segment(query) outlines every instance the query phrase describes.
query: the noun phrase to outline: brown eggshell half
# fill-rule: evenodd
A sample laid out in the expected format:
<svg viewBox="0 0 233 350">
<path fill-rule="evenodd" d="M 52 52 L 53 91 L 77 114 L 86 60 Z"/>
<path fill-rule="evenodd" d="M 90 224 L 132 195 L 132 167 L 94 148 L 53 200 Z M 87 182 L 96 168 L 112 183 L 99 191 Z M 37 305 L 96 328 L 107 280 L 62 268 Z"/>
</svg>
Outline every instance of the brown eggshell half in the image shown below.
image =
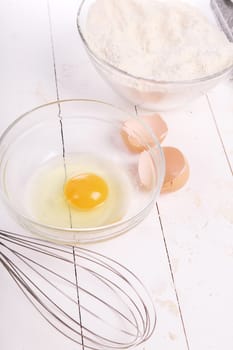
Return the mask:
<svg viewBox="0 0 233 350">
<path fill-rule="evenodd" d="M 167 134 L 168 130 L 167 124 L 165 122 L 159 114 L 151 114 L 153 115 L 148 115 L 142 116 L 142 119 L 149 125 L 153 132 L 156 136 L 160 144 L 161 143 L 162 143 Z"/>
<path fill-rule="evenodd" d="M 187 161 L 181 151 L 180 152 L 177 148 L 171 147 L 163 147 L 163 150 L 165 158 L 166 169 L 165 176 L 161 192 L 164 193 L 169 192 L 173 192 L 178 190 L 184 186 L 188 180 L 189 176 L 189 166 Z"/>
<path fill-rule="evenodd" d="M 153 137 L 136 119 L 132 118 L 125 122 L 122 128 L 121 133 L 124 141 L 130 150 L 134 152 L 140 152 L 145 150 L 145 144 L 149 145 L 152 147 L 155 145 Z M 160 144 L 164 139 L 167 134 L 168 129 L 166 124 L 159 114 L 154 114 L 150 115 L 142 116 L 141 118 L 151 129 L 151 130 L 156 136 Z"/>
<path fill-rule="evenodd" d="M 146 190 L 150 190 L 153 188 L 154 180 L 155 176 L 154 165 L 152 161 L 151 157 L 148 151 L 144 151 L 139 155 L 138 166 L 138 171 L 139 179 L 141 184 Z"/>
</svg>

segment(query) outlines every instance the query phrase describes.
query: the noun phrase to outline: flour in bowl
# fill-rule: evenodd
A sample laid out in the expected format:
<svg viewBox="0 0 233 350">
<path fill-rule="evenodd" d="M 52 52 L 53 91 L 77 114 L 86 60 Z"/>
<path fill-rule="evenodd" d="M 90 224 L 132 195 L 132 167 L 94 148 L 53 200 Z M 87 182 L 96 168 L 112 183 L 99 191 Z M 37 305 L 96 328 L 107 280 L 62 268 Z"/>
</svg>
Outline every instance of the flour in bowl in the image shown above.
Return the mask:
<svg viewBox="0 0 233 350">
<path fill-rule="evenodd" d="M 136 76 L 161 81 L 174 81 L 195 79 L 219 72 L 233 64 L 233 43 L 229 42 L 224 33 L 216 26 L 208 21 L 199 10 L 192 6 L 179 1 L 133 0 L 96 0 L 92 5 L 87 15 L 86 30 L 85 34 L 88 45 L 97 57 L 124 71 Z"/>
</svg>

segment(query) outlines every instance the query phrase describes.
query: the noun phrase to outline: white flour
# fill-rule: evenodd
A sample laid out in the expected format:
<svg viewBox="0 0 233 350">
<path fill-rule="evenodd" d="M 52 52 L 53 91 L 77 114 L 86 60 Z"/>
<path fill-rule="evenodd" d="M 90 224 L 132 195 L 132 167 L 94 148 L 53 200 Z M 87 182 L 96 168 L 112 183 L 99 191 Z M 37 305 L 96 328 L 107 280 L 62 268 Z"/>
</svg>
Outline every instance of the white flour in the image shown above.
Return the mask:
<svg viewBox="0 0 233 350">
<path fill-rule="evenodd" d="M 167 81 L 172 80 L 186 80 L 198 78 L 215 73 L 233 64 L 233 44 L 229 42 L 222 31 L 210 23 L 196 8 L 178 1 L 165 2 L 153 0 L 96 0 L 89 10 L 86 26 L 86 36 L 88 44 L 98 57 L 127 72 L 141 77 Z"/>
</svg>

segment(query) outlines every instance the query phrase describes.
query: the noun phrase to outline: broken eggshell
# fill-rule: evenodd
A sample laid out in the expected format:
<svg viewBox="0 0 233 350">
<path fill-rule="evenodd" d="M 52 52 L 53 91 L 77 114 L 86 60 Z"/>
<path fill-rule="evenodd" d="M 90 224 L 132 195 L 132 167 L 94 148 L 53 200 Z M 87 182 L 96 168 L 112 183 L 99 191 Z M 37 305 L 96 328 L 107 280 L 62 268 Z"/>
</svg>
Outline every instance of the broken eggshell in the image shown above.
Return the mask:
<svg viewBox="0 0 233 350">
<path fill-rule="evenodd" d="M 189 175 L 189 166 L 187 161 L 182 152 L 177 149 L 178 148 L 170 147 L 163 147 L 163 150 L 165 158 L 165 163 L 166 167 L 165 176 L 162 188 L 161 193 L 172 192 L 176 191 L 183 187 L 186 183 L 188 181 Z"/>
<path fill-rule="evenodd" d="M 171 147 L 163 147 L 163 150 L 165 158 L 165 162 L 166 168 L 164 181 L 162 186 L 161 193 L 165 193 L 177 191 L 185 185 L 189 177 L 189 167 L 187 162 L 184 156 L 177 148 Z M 148 151 L 144 151 L 139 155 L 138 166 L 138 173 L 141 185 L 147 190 L 151 190 L 153 186 L 154 182 L 154 166 L 150 155 Z"/>
<path fill-rule="evenodd" d="M 148 132 L 138 120 L 139 118 L 132 118 L 124 122 L 121 132 L 124 141 L 130 150 L 134 152 L 141 152 L 146 149 L 146 145 L 154 146 L 155 144 L 153 137 L 153 132 L 160 143 L 164 140 L 168 130 L 167 125 L 160 115 L 156 114 L 152 115 L 148 115 L 140 117 L 140 119 L 144 122 L 151 128 L 152 133 L 151 135 L 148 129 Z"/>
<path fill-rule="evenodd" d="M 154 173 L 155 173 L 154 169 L 154 165 L 150 155 L 148 151 L 144 151 L 139 155 L 138 166 L 138 173 L 141 185 L 147 190 L 151 190 L 153 188 L 154 180 Z"/>
</svg>

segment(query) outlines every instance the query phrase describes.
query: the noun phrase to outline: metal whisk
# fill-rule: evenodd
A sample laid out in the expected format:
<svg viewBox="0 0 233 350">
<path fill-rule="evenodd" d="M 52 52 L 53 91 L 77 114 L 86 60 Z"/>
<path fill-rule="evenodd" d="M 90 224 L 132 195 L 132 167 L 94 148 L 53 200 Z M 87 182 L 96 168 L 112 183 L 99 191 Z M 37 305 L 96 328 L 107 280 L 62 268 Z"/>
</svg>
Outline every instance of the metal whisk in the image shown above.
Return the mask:
<svg viewBox="0 0 233 350">
<path fill-rule="evenodd" d="M 84 248 L 58 245 L 38 238 L 34 238 L 4 231 L 0 231 L 0 262 L 7 270 L 23 293 L 45 319 L 56 329 L 68 338 L 84 348 L 96 350 L 111 349 L 127 349 L 143 343 L 151 336 L 155 328 L 156 318 L 153 302 L 145 288 L 138 278 L 128 269 L 114 260 L 96 252 Z"/>
</svg>

